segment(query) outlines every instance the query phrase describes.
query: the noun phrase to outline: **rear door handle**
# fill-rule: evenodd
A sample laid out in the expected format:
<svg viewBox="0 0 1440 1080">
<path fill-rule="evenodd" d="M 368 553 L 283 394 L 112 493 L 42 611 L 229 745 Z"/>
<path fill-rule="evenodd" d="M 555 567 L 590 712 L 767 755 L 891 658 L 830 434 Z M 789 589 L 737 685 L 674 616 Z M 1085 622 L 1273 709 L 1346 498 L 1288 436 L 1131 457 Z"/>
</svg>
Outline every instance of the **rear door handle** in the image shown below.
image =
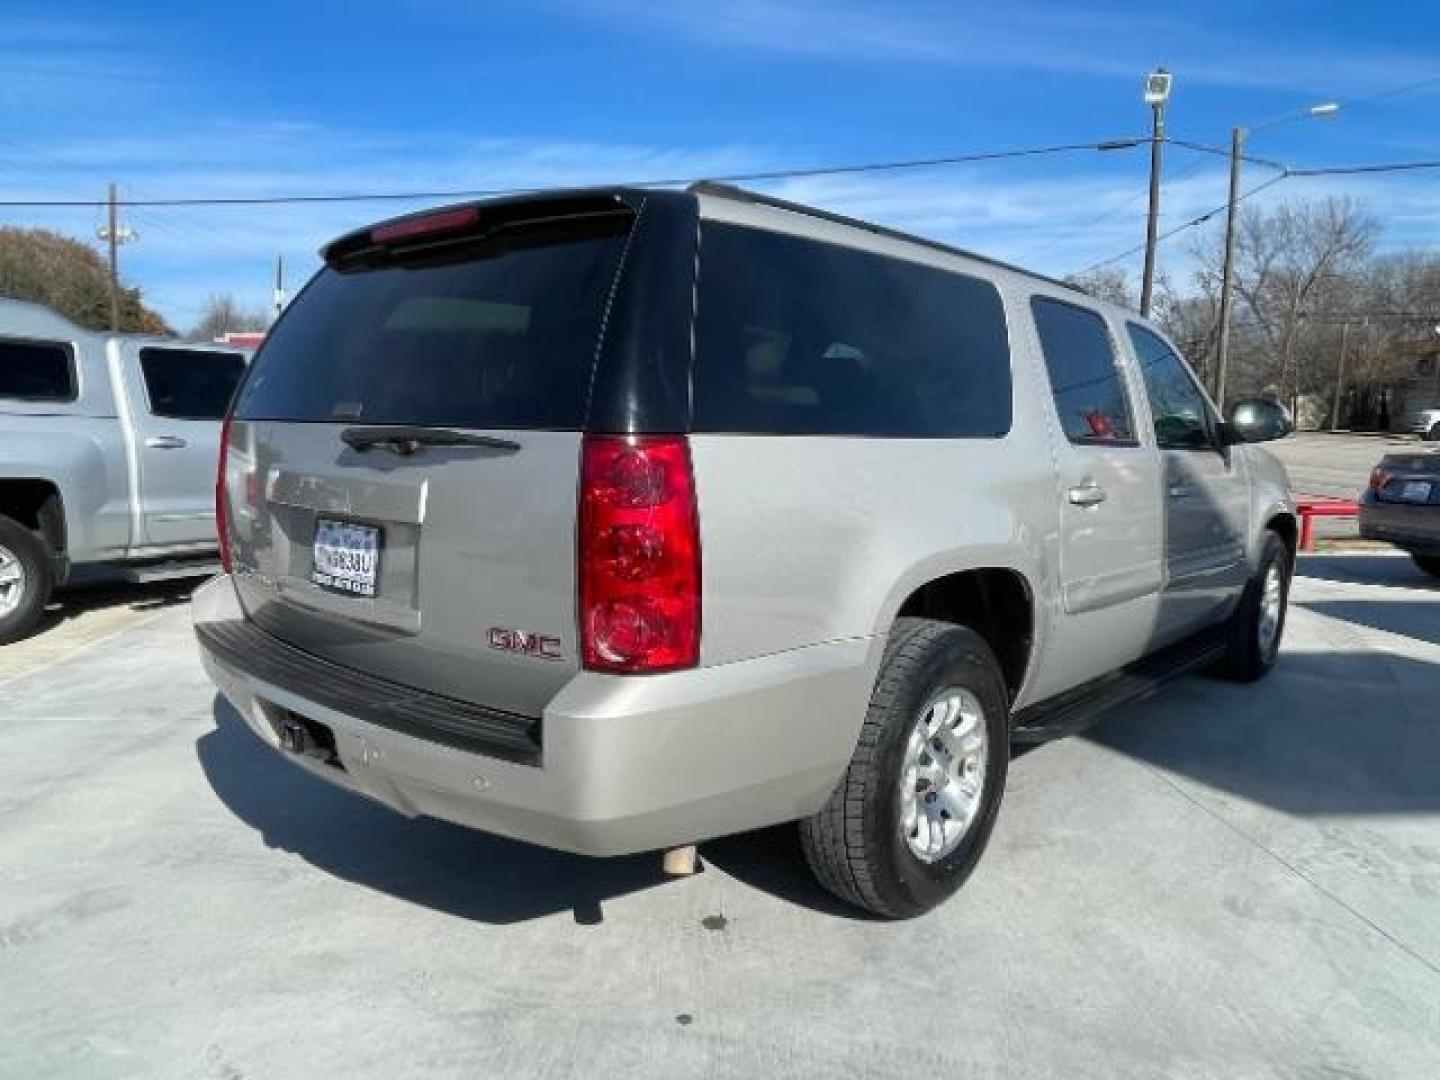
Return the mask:
<svg viewBox="0 0 1440 1080">
<path fill-rule="evenodd" d="M 1082 507 L 1088 507 L 1095 506 L 1103 502 L 1107 497 L 1106 492 L 1092 480 L 1087 482 L 1071 487 L 1067 494 L 1068 500 L 1071 504 Z"/>
<path fill-rule="evenodd" d="M 147 448 L 160 449 L 179 449 L 187 447 L 187 441 L 182 437 L 170 435 L 150 436 L 144 440 L 144 444 Z"/>
</svg>

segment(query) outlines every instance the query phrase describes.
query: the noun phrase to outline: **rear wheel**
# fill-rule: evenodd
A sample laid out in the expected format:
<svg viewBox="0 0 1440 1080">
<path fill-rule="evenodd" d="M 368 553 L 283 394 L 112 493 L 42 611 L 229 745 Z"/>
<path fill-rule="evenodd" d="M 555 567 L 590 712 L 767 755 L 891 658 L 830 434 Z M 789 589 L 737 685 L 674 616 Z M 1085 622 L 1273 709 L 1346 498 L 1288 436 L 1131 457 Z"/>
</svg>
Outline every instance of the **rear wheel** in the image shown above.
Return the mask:
<svg viewBox="0 0 1440 1080">
<path fill-rule="evenodd" d="M 999 666 L 986 642 L 968 628 L 923 619 L 901 618 L 893 627 L 857 748 L 844 778 L 821 811 L 801 823 L 802 842 L 808 863 L 822 884 L 841 899 L 887 918 L 907 918 L 932 909 L 954 893 L 974 869 L 988 841 L 1004 790 L 1009 758 L 1008 698 Z"/>
<path fill-rule="evenodd" d="M 0 644 L 12 642 L 29 634 L 37 623 L 49 598 L 53 582 L 53 567 L 45 544 L 40 536 L 11 519 L 0 516 Z"/>
<path fill-rule="evenodd" d="M 1228 626 L 1227 652 L 1219 665 L 1220 673 L 1239 681 L 1254 681 L 1267 674 L 1277 658 L 1286 618 L 1291 575 L 1291 558 L 1288 548 L 1277 534 L 1267 531 L 1256 572 L 1248 583 Z"/>
<path fill-rule="evenodd" d="M 1440 577 L 1440 555 L 1432 555 L 1412 553 L 1411 557 L 1418 567 L 1431 576 Z"/>
</svg>

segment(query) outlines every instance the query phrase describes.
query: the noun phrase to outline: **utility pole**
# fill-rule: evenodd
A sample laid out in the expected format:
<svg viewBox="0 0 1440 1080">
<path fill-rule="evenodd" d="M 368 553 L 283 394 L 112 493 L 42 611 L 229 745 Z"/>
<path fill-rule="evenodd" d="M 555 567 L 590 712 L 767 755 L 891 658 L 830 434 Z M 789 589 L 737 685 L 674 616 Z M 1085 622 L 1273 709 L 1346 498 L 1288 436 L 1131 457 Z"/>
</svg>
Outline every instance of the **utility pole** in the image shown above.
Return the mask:
<svg viewBox="0 0 1440 1080">
<path fill-rule="evenodd" d="M 1161 67 L 1146 78 L 1144 100 L 1152 108 L 1152 125 L 1148 215 L 1140 310 L 1141 315 L 1148 317 L 1151 311 L 1158 231 L 1160 199 L 1162 149 L 1164 134 L 1164 113 L 1171 91 L 1172 75 Z"/>
<path fill-rule="evenodd" d="M 1223 411 L 1228 367 L 1230 329 L 1233 303 L 1235 237 L 1237 229 L 1238 207 L 1242 197 L 1240 189 L 1244 142 L 1250 133 L 1245 127 L 1237 126 L 1232 129 L 1229 184 L 1220 303 L 1218 343 L 1214 395 L 1216 403 Z M 1287 114 L 1261 124 L 1253 130 L 1261 130 L 1294 120 L 1310 117 L 1334 117 L 1341 107 L 1337 102 L 1325 102 L 1311 106 L 1299 114 Z"/>
<path fill-rule="evenodd" d="M 108 187 L 107 210 L 107 225 L 98 230 L 98 238 L 107 242 L 108 251 L 110 327 L 112 333 L 120 330 L 120 299 L 118 257 L 119 246 L 137 239 L 138 235 L 134 230 L 119 226 L 118 219 L 117 185 L 112 181 Z"/>
<path fill-rule="evenodd" d="M 1218 344 L 1214 396 L 1217 404 L 1223 411 L 1225 400 L 1233 294 L 1235 238 L 1240 191 L 1243 145 L 1246 134 L 1245 128 L 1237 126 L 1232 129 L 1230 172 L 1220 303 Z"/>
<path fill-rule="evenodd" d="M 1350 323 L 1347 319 L 1341 323 L 1341 337 L 1335 396 L 1332 408 L 1330 427 L 1332 432 L 1338 430 L 1341 405 L 1345 389 L 1345 371 L 1347 352 L 1349 327 Z"/>
<path fill-rule="evenodd" d="M 275 267 L 275 277 L 273 294 L 274 320 L 278 320 L 283 311 L 286 300 L 284 285 L 284 279 L 283 256 L 277 256 Z"/>
</svg>

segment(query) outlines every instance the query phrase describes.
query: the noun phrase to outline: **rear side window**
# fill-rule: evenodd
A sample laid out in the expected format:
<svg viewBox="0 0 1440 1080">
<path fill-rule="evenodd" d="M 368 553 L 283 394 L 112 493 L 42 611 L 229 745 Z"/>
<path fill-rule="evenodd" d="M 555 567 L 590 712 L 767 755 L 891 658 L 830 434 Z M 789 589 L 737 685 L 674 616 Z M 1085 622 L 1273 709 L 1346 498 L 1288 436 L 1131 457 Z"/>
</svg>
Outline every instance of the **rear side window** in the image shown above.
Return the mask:
<svg viewBox="0 0 1440 1080">
<path fill-rule="evenodd" d="M 1059 420 L 1070 442 L 1080 444 L 1136 444 L 1132 413 L 1108 327 L 1100 315 L 1083 307 L 1042 297 L 1034 297 L 1031 304 Z"/>
<path fill-rule="evenodd" d="M 837 246 L 728 224 L 705 224 L 701 244 L 694 402 L 694 429 L 708 432 L 945 437 L 998 437 L 1010 431 L 1011 377 L 1006 321 L 998 291 L 987 281 Z"/>
<path fill-rule="evenodd" d="M 160 417 L 197 420 L 217 420 L 223 418 L 245 369 L 244 359 L 240 354 L 221 351 L 147 347 L 140 350 L 139 359 L 152 414 Z"/>
<path fill-rule="evenodd" d="M 0 339 L 0 399 L 42 402 L 66 402 L 74 400 L 78 393 L 73 353 L 69 344 L 7 339 Z"/>
<path fill-rule="evenodd" d="M 605 307 L 616 277 L 631 217 L 613 214 L 588 224 L 533 224 L 438 255 L 426 254 L 352 269 L 325 267 L 271 331 L 236 402 L 237 417 L 291 421 L 333 421 L 480 428 L 580 429 L 584 424 L 591 370 L 602 330 Z"/>
<path fill-rule="evenodd" d="M 1210 450 L 1215 448 L 1210 411 L 1203 395 L 1180 357 L 1158 336 L 1142 327 L 1132 323 L 1126 325 L 1141 369 L 1143 381 L 1150 404 L 1158 446 L 1169 449 L 1191 449 Z"/>
</svg>

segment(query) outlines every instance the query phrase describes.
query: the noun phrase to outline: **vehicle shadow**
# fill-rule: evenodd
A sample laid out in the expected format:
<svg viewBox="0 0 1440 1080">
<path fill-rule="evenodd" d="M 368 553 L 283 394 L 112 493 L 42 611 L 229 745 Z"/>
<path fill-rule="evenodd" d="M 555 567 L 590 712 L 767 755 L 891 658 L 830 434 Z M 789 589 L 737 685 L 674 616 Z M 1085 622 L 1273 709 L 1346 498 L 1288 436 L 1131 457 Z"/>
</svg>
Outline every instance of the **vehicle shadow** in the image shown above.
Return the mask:
<svg viewBox="0 0 1440 1080">
<path fill-rule="evenodd" d="M 107 609 L 125 608 L 138 613 L 186 604 L 205 578 L 161 580 L 149 583 L 107 582 L 83 583 L 71 585 L 53 595 L 30 637 L 38 636 L 84 614 Z"/>
<path fill-rule="evenodd" d="M 1440 580 L 1423 572 L 1407 557 L 1389 552 L 1374 554 L 1328 555 L 1324 554 L 1302 555 L 1297 561 L 1295 571 L 1297 577 L 1347 584 L 1359 584 L 1418 589 L 1433 589 L 1440 585 Z"/>
<path fill-rule="evenodd" d="M 196 741 L 197 757 L 213 791 L 239 819 L 260 833 L 267 846 L 289 852 L 331 875 L 452 915 L 488 923 L 509 924 L 569 910 L 581 924 L 602 922 L 604 901 L 667 882 L 656 854 L 600 859 L 577 856 L 487 834 L 430 818 L 407 818 L 378 803 L 329 784 L 278 756 L 256 738 L 233 707 L 217 694 L 213 709 L 215 728 Z"/>
<path fill-rule="evenodd" d="M 1178 683 L 1146 702 L 1108 717 L 1088 733 L 1087 738 L 1168 772 L 1295 816 L 1440 814 L 1440 719 L 1432 705 L 1440 694 L 1440 665 L 1381 651 L 1341 652 L 1284 652 L 1270 676 L 1257 684 L 1240 685 L 1197 677 Z M 1410 615 L 1382 615 L 1383 602 L 1364 605 L 1370 624 L 1404 633 L 1399 624 L 1382 625 L 1387 618 L 1408 619 Z"/>
<path fill-rule="evenodd" d="M 1405 602 L 1354 600 L 1310 600 L 1295 605 L 1319 614 L 1440 646 L 1440 596 L 1435 599 L 1412 599 Z"/>
<path fill-rule="evenodd" d="M 410 819 L 365 798 L 329 784 L 284 760 L 255 737 L 232 706 L 217 694 L 213 708 L 215 727 L 196 741 L 197 757 L 212 789 L 235 816 L 260 833 L 267 846 L 292 853 L 331 875 L 452 915 L 488 923 L 509 924 L 569 910 L 581 925 L 603 922 L 603 903 L 630 893 L 670 883 L 656 853 L 606 859 L 583 857 L 510 840 L 429 818 Z M 701 865 L 711 864 L 741 882 L 797 904 L 843 917 L 866 918 L 825 892 L 808 873 L 793 824 L 715 840 L 701 846 Z"/>
</svg>

